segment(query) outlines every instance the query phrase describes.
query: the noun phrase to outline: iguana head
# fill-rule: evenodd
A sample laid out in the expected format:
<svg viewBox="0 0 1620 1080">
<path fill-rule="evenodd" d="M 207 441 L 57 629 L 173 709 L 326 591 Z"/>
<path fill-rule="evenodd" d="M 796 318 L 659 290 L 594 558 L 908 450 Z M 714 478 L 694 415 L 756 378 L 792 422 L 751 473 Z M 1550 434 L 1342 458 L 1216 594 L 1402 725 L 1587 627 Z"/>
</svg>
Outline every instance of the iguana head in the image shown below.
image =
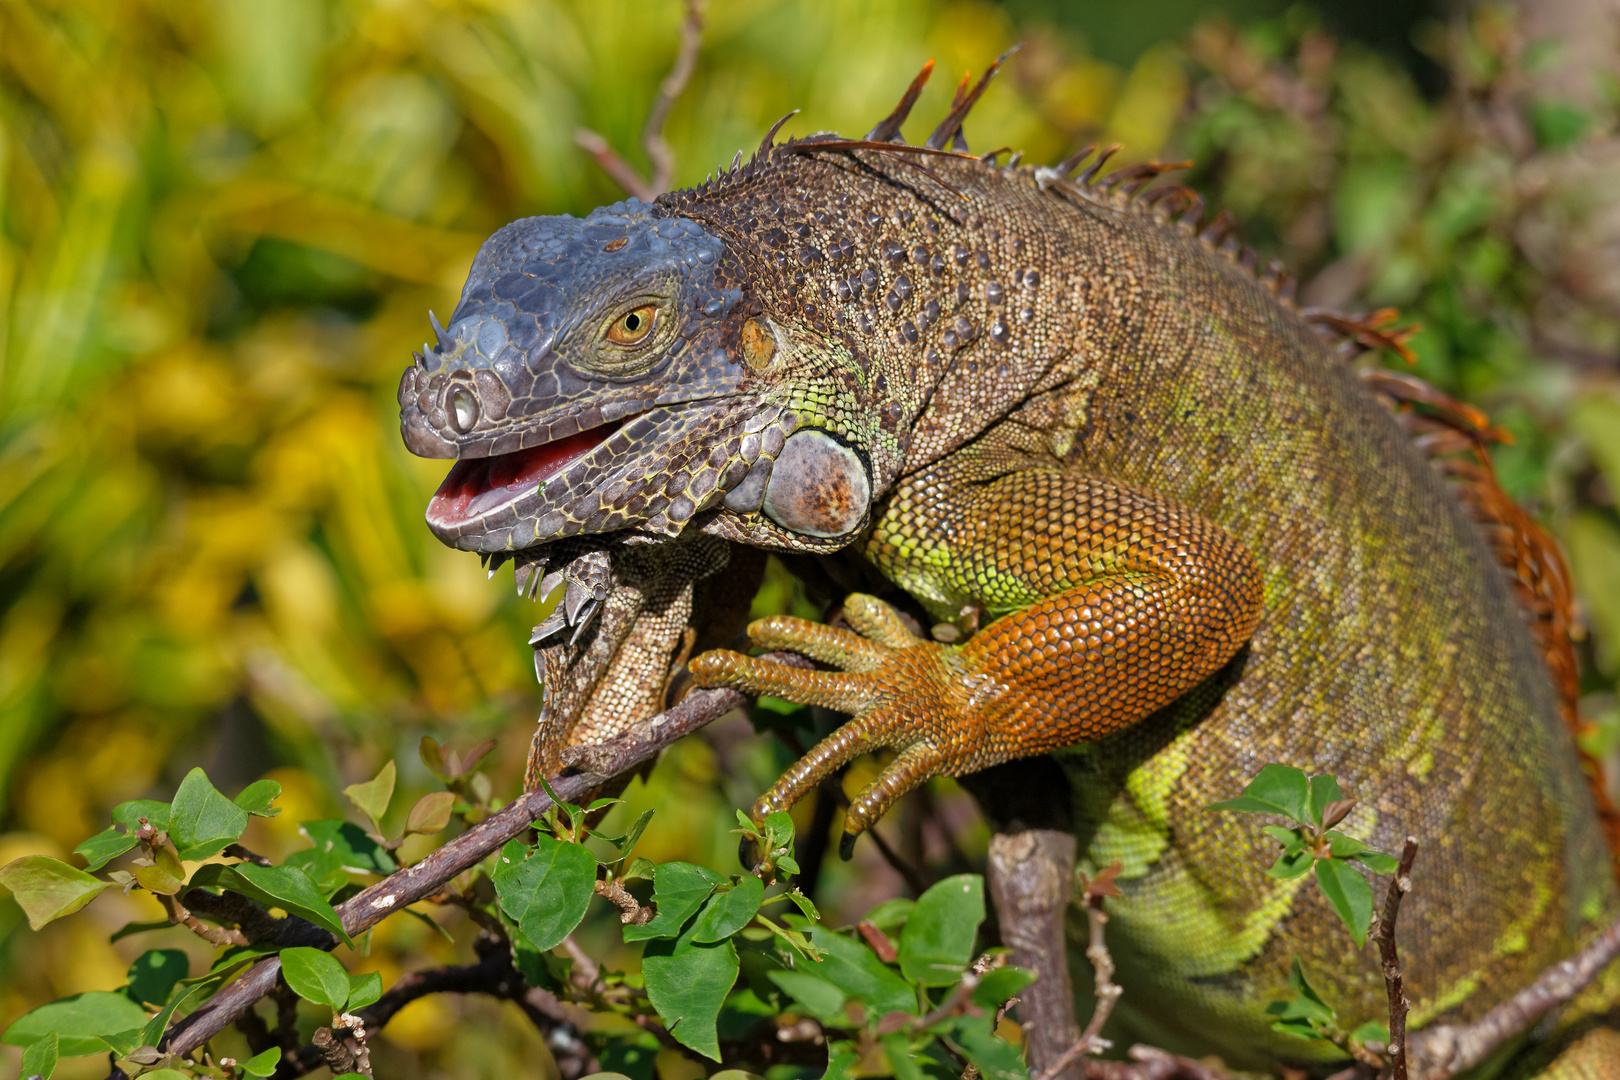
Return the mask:
<svg viewBox="0 0 1620 1080">
<path fill-rule="evenodd" d="M 427 524 L 445 544 L 486 553 L 524 550 L 569 536 L 614 532 L 645 541 L 677 536 L 695 517 L 727 514 L 758 519 L 760 532 L 780 533 L 784 547 L 840 547 L 864 524 L 872 488 L 868 456 L 851 433 L 792 409 L 787 391 L 818 365 L 819 341 L 795 341 L 792 320 L 772 318 L 769 285 L 741 269 L 747 259 L 699 222 L 633 199 L 597 210 L 585 218 L 546 217 L 518 220 L 495 233 L 479 251 L 448 329 L 434 322 L 437 338 L 404 373 L 399 390 L 403 440 L 417 455 L 458 459 L 428 507 Z"/>
</svg>

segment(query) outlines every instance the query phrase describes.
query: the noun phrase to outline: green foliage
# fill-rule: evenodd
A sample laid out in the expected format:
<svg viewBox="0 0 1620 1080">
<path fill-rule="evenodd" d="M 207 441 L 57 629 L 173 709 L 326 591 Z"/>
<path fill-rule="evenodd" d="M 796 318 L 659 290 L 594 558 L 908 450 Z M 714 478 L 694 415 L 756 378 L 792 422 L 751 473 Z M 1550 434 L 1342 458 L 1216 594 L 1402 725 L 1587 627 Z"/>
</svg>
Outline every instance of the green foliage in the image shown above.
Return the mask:
<svg viewBox="0 0 1620 1080">
<path fill-rule="evenodd" d="M 503 911 L 518 923 L 520 933 L 531 948 L 543 952 L 556 946 L 578 925 L 595 890 L 597 863 L 591 852 L 581 845 L 541 835 L 532 850 L 513 840 L 502 851 L 492 878 Z"/>
<path fill-rule="evenodd" d="M 26 914 L 31 928 L 37 930 L 52 921 L 80 910 L 111 884 L 56 860 L 38 856 L 29 856 L 14 861 L 0 869 L 0 884 L 11 890 L 13 897 Z"/>
<path fill-rule="evenodd" d="M 343 1011 L 348 1002 L 351 988 L 349 977 L 341 964 L 325 951 L 309 947 L 295 947 L 282 950 L 280 954 L 283 977 L 294 992 L 304 999 L 330 1009 L 335 1013 Z"/>
<path fill-rule="evenodd" d="M 1285 881 L 1313 871 L 1319 889 L 1349 930 L 1358 947 L 1364 943 L 1371 923 L 1374 903 L 1370 884 L 1350 863 L 1358 861 L 1376 873 L 1393 873 L 1397 860 L 1333 828 L 1352 811 L 1355 802 L 1345 798 L 1335 778 L 1329 774 L 1309 777 L 1300 769 L 1269 763 L 1250 782 L 1239 797 L 1209 805 L 1210 810 L 1274 815 L 1289 819 L 1293 826 L 1266 826 L 1260 831 L 1283 844 L 1281 852 L 1266 874 Z"/>
</svg>

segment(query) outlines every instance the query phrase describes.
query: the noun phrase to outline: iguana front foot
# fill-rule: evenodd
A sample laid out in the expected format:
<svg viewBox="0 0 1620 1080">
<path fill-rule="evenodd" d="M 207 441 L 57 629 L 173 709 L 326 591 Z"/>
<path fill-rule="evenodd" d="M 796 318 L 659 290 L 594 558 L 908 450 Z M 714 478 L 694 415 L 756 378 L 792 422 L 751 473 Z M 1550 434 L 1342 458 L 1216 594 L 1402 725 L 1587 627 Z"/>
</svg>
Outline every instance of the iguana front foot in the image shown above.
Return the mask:
<svg viewBox="0 0 1620 1080">
<path fill-rule="evenodd" d="M 862 753 L 892 748 L 899 756 L 856 796 L 847 811 L 841 853 L 847 858 L 856 837 L 879 819 L 904 794 L 935 775 L 955 775 L 981 767 L 990 717 L 1007 689 L 983 674 L 961 649 L 914 637 L 893 607 L 873 597 L 857 594 L 848 597 L 843 611 L 854 632 L 788 616 L 770 616 L 747 627 L 752 642 L 766 649 L 796 652 L 841 669 L 837 671 L 804 670 L 726 650 L 706 652 L 690 663 L 691 674 L 700 685 L 730 688 L 838 710 L 853 717 L 788 770 L 751 808 L 755 820 L 793 805 L 830 774 Z"/>
</svg>

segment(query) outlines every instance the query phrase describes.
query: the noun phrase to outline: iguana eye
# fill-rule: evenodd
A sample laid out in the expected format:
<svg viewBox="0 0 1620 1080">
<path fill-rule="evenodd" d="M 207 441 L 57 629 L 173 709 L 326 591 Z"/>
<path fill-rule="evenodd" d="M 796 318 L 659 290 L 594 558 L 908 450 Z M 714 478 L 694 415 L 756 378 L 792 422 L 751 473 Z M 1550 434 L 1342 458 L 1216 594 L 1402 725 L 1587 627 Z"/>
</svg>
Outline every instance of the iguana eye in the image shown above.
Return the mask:
<svg viewBox="0 0 1620 1080">
<path fill-rule="evenodd" d="M 608 341 L 621 345 L 634 345 L 640 343 L 651 333 L 657 317 L 657 308 L 652 305 L 644 305 L 626 312 L 619 316 L 609 328 L 606 335 Z"/>
</svg>

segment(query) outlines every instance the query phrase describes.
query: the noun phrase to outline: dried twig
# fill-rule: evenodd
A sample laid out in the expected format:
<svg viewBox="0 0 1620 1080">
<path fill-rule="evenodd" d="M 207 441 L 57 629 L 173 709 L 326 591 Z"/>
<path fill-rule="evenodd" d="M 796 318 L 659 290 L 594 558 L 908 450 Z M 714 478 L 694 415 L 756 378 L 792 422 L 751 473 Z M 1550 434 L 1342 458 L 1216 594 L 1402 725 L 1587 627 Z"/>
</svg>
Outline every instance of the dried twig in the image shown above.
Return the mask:
<svg viewBox="0 0 1620 1080">
<path fill-rule="evenodd" d="M 621 923 L 629 925 L 642 925 L 651 920 L 655 913 L 653 908 L 642 906 L 623 886 L 616 878 L 596 881 L 595 892 L 620 909 Z"/>
<path fill-rule="evenodd" d="M 250 943 L 247 937 L 240 931 L 228 928 L 203 924 L 176 896 L 155 894 L 173 924 L 182 926 L 215 947 L 242 946 Z"/>
<path fill-rule="evenodd" d="M 686 0 L 681 42 L 674 64 L 662 83 L 649 113 L 642 135 L 642 145 L 652 167 L 651 179 L 645 179 L 617 153 L 603 136 L 591 129 L 582 127 L 575 130 L 575 140 L 619 186 L 636 198 L 649 202 L 668 189 L 673 179 L 674 165 L 673 152 L 663 134 L 669 113 L 691 79 L 700 50 L 706 0 Z"/>
<path fill-rule="evenodd" d="M 359 934 L 392 913 L 440 891 L 446 882 L 476 865 L 509 840 L 521 836 L 553 803 L 543 790 L 525 794 L 418 862 L 366 888 L 336 909 L 347 933 Z M 599 771 L 554 777 L 550 785 L 561 799 L 580 798 L 614 776 L 624 774 L 655 758 L 667 745 L 748 701 L 739 691 L 699 689 L 637 731 L 605 746 L 592 762 Z M 164 1040 L 171 1053 L 187 1054 L 197 1049 L 274 988 L 281 967 L 278 957 L 262 959 L 196 1011 L 170 1027 Z M 772 659 L 804 668 L 810 662 L 791 654 L 772 654 Z M 336 938 L 328 935 L 321 947 L 335 948 Z"/>
<path fill-rule="evenodd" d="M 1408 1080 L 1406 1020 L 1410 1005 L 1404 991 L 1403 974 L 1395 938 L 1398 913 L 1402 899 L 1411 888 L 1411 869 L 1419 845 L 1415 836 L 1407 836 L 1396 872 L 1390 883 L 1377 930 L 1377 939 L 1380 951 L 1382 973 L 1385 980 L 1388 1002 L 1390 1039 L 1388 1049 L 1391 1080 Z"/>
<path fill-rule="evenodd" d="M 1039 1074 L 1038 1080 L 1057 1080 L 1074 1061 L 1110 1048 L 1111 1042 L 1101 1036 L 1102 1029 L 1123 991 L 1112 979 L 1115 967 L 1106 945 L 1105 930 L 1107 915 L 1103 908 L 1104 897 L 1121 895 L 1114 881 L 1120 871 L 1120 866 L 1117 862 L 1084 884 L 1084 897 L 1089 928 L 1089 939 L 1086 954 L 1094 970 L 1095 1004 L 1090 1020 L 1075 1042 Z"/>
</svg>

